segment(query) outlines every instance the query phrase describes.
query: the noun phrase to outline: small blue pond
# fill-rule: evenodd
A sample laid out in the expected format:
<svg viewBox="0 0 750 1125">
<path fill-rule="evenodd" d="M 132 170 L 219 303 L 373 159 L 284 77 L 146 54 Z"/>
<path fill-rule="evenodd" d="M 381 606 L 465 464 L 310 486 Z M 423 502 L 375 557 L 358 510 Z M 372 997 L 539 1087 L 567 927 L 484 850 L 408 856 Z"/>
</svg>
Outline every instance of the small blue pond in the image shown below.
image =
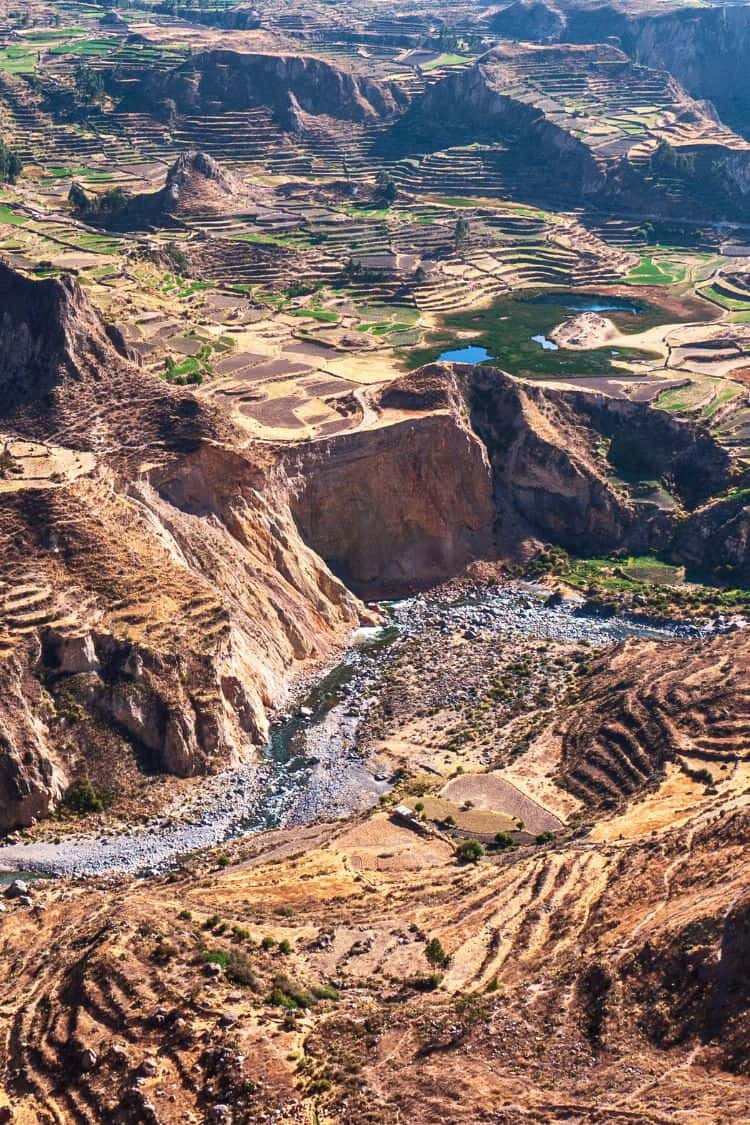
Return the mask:
<svg viewBox="0 0 750 1125">
<path fill-rule="evenodd" d="M 490 354 L 485 348 L 477 346 L 469 346 L 464 348 L 456 350 L 450 350 L 443 353 L 438 357 L 439 361 L 461 363 L 475 364 L 484 362 L 490 359 Z"/>
<path fill-rule="evenodd" d="M 558 345 L 542 334 L 538 334 L 531 337 L 533 341 L 541 345 L 544 350 L 554 351 L 558 350 Z"/>
</svg>

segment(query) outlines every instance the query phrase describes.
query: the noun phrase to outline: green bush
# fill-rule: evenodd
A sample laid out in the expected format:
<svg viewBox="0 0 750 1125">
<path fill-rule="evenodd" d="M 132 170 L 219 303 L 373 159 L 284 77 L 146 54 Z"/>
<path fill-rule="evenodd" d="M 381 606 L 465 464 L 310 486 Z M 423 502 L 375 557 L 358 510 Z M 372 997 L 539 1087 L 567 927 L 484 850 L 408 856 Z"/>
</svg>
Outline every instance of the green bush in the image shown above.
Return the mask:
<svg viewBox="0 0 750 1125">
<path fill-rule="evenodd" d="M 61 803 L 61 807 L 72 814 L 83 815 L 102 812 L 111 804 L 111 795 L 104 791 L 96 791 L 89 780 L 85 778 L 74 782 L 67 791 Z"/>
<path fill-rule="evenodd" d="M 476 840 L 466 840 L 460 844 L 456 850 L 456 857 L 459 863 L 476 863 L 485 855 L 485 850 L 482 844 Z"/>
<path fill-rule="evenodd" d="M 425 955 L 428 961 L 433 965 L 437 967 L 444 968 L 449 964 L 450 959 L 438 938 L 433 938 L 427 944 L 425 948 Z"/>
<path fill-rule="evenodd" d="M 257 989 L 257 981 L 247 954 L 239 950 L 232 950 L 227 954 L 225 965 L 227 977 L 234 982 L 247 986 L 255 990 Z"/>
<path fill-rule="evenodd" d="M 202 955 L 204 963 L 209 964 L 215 964 L 219 965 L 224 969 L 226 969 L 229 959 L 228 951 L 216 949 L 205 949 Z"/>
<path fill-rule="evenodd" d="M 0 140 L 0 181 L 7 183 L 15 183 L 22 169 L 22 162 L 16 153 L 2 140 Z"/>
<path fill-rule="evenodd" d="M 494 842 L 495 846 L 502 849 L 511 848 L 515 846 L 515 842 L 510 834 L 505 832 L 498 832 L 494 838 Z"/>
<path fill-rule="evenodd" d="M 338 1001 L 339 997 L 338 991 L 332 985 L 318 985 L 311 987 L 310 991 L 315 998 L 319 1000 L 327 1000 Z"/>
<path fill-rule="evenodd" d="M 536 835 L 535 840 L 536 843 L 541 845 L 549 842 L 554 839 L 554 833 L 550 831 L 546 831 Z"/>
</svg>

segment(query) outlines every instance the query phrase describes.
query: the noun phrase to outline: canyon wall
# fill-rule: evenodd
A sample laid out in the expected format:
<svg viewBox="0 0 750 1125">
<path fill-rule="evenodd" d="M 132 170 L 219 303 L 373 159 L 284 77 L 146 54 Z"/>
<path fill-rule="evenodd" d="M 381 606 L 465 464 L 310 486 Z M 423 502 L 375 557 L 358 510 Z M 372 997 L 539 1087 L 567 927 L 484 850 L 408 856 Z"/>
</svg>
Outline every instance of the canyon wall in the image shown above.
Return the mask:
<svg viewBox="0 0 750 1125">
<path fill-rule="evenodd" d="M 211 114 L 265 107 L 271 110 L 279 127 L 292 133 L 300 128 L 299 111 L 314 116 L 324 115 L 343 120 L 363 122 L 389 116 L 404 107 L 407 99 L 395 84 L 356 76 L 321 59 L 304 55 L 249 53 L 227 50 L 208 50 L 194 55 L 184 64 L 164 74 L 152 73 L 142 78 L 135 87 L 125 93 L 123 108 L 152 112 L 168 104 L 173 112 L 188 114 Z"/>
<path fill-rule="evenodd" d="M 0 828 L 45 815 L 79 778 L 124 794 L 139 769 L 192 776 L 253 757 L 268 733 L 270 713 L 285 700 L 292 679 L 333 659 L 357 624 L 377 619 L 349 590 L 372 597 L 398 594 L 440 583 L 480 558 L 517 558 L 547 541 L 579 553 L 666 550 L 693 520 L 711 538 L 702 556 L 711 566 L 746 565 L 746 521 L 739 499 L 728 513 L 711 498 L 727 489 L 732 463 L 706 430 L 638 403 L 616 401 L 599 392 L 559 390 L 512 378 L 495 368 L 434 364 L 370 393 L 375 420 L 361 430 L 291 447 L 252 443 L 189 389 L 170 387 L 134 367 L 118 333 L 104 324 L 72 280 L 31 281 L 0 265 L 0 433 L 5 448 L 0 473 L 0 645 L 7 682 L 1 703 Z M 672 501 L 668 507 L 636 496 L 625 478 L 656 477 Z"/>
</svg>

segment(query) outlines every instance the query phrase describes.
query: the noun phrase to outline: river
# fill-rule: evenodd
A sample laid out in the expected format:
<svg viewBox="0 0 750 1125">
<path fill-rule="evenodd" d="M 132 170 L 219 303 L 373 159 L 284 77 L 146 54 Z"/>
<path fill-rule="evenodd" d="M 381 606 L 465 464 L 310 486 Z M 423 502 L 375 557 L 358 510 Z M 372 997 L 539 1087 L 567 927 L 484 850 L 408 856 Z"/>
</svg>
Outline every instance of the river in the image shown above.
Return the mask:
<svg viewBox="0 0 750 1125">
<path fill-rule="evenodd" d="M 343 659 L 300 700 L 293 714 L 275 726 L 259 760 L 197 781 L 192 798 L 184 799 L 152 822 L 115 835 L 67 834 L 57 842 L 34 842 L 0 846 L 0 867 L 73 875 L 92 875 L 118 872 L 149 873 L 169 867 L 183 856 L 245 834 L 342 817 L 374 805 L 390 786 L 377 761 L 367 760 L 358 749 L 357 735 L 375 701 L 374 692 L 379 671 L 400 638 L 447 635 L 473 628 L 555 641 L 586 641 L 593 646 L 611 645 L 631 635 L 677 640 L 698 634 L 693 626 L 659 627 L 636 621 L 575 616 L 570 605 L 548 607 L 543 603 L 547 592 L 519 584 L 488 589 L 479 594 L 452 598 L 417 597 L 383 605 L 391 623 L 381 630 L 359 629 Z"/>
</svg>

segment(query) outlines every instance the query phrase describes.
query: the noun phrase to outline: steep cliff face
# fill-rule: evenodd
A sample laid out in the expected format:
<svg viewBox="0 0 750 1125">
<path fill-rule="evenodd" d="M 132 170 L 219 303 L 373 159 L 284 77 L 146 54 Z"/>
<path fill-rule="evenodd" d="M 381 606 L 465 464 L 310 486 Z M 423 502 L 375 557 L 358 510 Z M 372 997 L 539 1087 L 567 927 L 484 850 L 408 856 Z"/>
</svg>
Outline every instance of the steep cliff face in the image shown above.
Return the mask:
<svg viewBox="0 0 750 1125">
<path fill-rule="evenodd" d="M 0 832 L 45 817 L 64 790 L 67 780 L 53 747 L 53 741 L 45 721 L 45 701 L 40 684 L 29 672 L 24 653 L 6 656 L 0 662 L 0 698 L 2 702 L 2 724 L 0 728 Z"/>
<path fill-rule="evenodd" d="M 449 406 L 412 417 L 406 416 L 361 434 L 340 436 L 291 455 L 285 463 L 292 487 L 292 510 L 303 537 L 353 589 L 371 595 L 395 594 L 426 587 L 460 571 L 469 561 L 493 555 L 493 511 L 491 472 L 484 448 L 466 422 L 454 387 Z"/>
<path fill-rule="evenodd" d="M 195 114 L 234 111 L 263 106 L 272 111 L 280 128 L 295 132 L 299 127 L 299 111 L 315 116 L 324 115 L 339 119 L 364 122 L 392 114 L 405 104 L 405 97 L 395 84 L 358 77 L 313 56 L 280 54 L 246 53 L 224 50 L 211 50 L 194 55 L 189 61 L 164 75 L 152 75 L 126 96 L 125 106 L 153 109 L 167 102 L 179 113 Z"/>
<path fill-rule="evenodd" d="M 624 545 L 634 550 L 667 548 L 675 529 L 675 511 L 649 503 L 631 492 L 625 480 L 659 479 L 675 499 L 675 510 L 696 508 L 710 495 L 726 487 L 731 473 L 731 459 L 706 431 L 636 402 L 613 399 L 603 393 L 557 389 L 519 380 L 493 368 L 432 365 L 390 387 L 380 404 L 409 402 L 418 410 L 421 396 L 426 406 L 435 402 L 436 386 L 446 386 L 446 401 L 463 400 L 471 428 L 484 447 L 492 471 L 496 548 L 501 555 L 513 555 L 525 538 L 556 542 L 577 553 L 602 553 Z"/>
<path fill-rule="evenodd" d="M 638 552 L 669 549 L 682 516 L 728 484 L 732 461 L 707 432 L 638 403 L 616 400 L 597 392 L 561 390 L 518 380 L 494 368 L 433 364 L 391 384 L 373 399 L 382 416 L 376 428 L 330 439 L 287 455 L 283 462 L 292 484 L 292 510 L 304 539 L 358 592 L 392 594 L 437 582 L 476 559 L 495 555 L 513 559 L 529 542 L 553 542 L 579 554 L 601 554 L 622 547 Z M 625 482 L 658 479 L 674 500 L 668 505 L 648 501 Z"/>
<path fill-rule="evenodd" d="M 269 709 L 283 699 L 292 675 L 332 655 L 362 617 L 363 608 L 300 539 L 282 493 L 269 487 L 270 458 L 259 450 L 240 451 L 238 438 L 195 398 L 148 378 L 127 362 L 79 289 L 70 282 L 32 283 L 5 270 L 1 275 L 7 293 L 0 379 L 3 439 L 12 450 L 19 434 L 32 435 L 45 453 L 46 479 L 13 474 L 0 480 L 0 646 L 19 670 L 0 704 L 8 745 L 3 756 L 4 827 L 45 814 L 67 784 L 84 774 L 103 787 L 119 789 L 138 767 L 190 776 L 251 755 L 267 734 Z M 45 727 L 29 721 L 44 685 Z M 20 353 L 12 347 L 14 335 L 24 342 Z M 91 451 L 83 461 L 76 448 Z"/>
</svg>

